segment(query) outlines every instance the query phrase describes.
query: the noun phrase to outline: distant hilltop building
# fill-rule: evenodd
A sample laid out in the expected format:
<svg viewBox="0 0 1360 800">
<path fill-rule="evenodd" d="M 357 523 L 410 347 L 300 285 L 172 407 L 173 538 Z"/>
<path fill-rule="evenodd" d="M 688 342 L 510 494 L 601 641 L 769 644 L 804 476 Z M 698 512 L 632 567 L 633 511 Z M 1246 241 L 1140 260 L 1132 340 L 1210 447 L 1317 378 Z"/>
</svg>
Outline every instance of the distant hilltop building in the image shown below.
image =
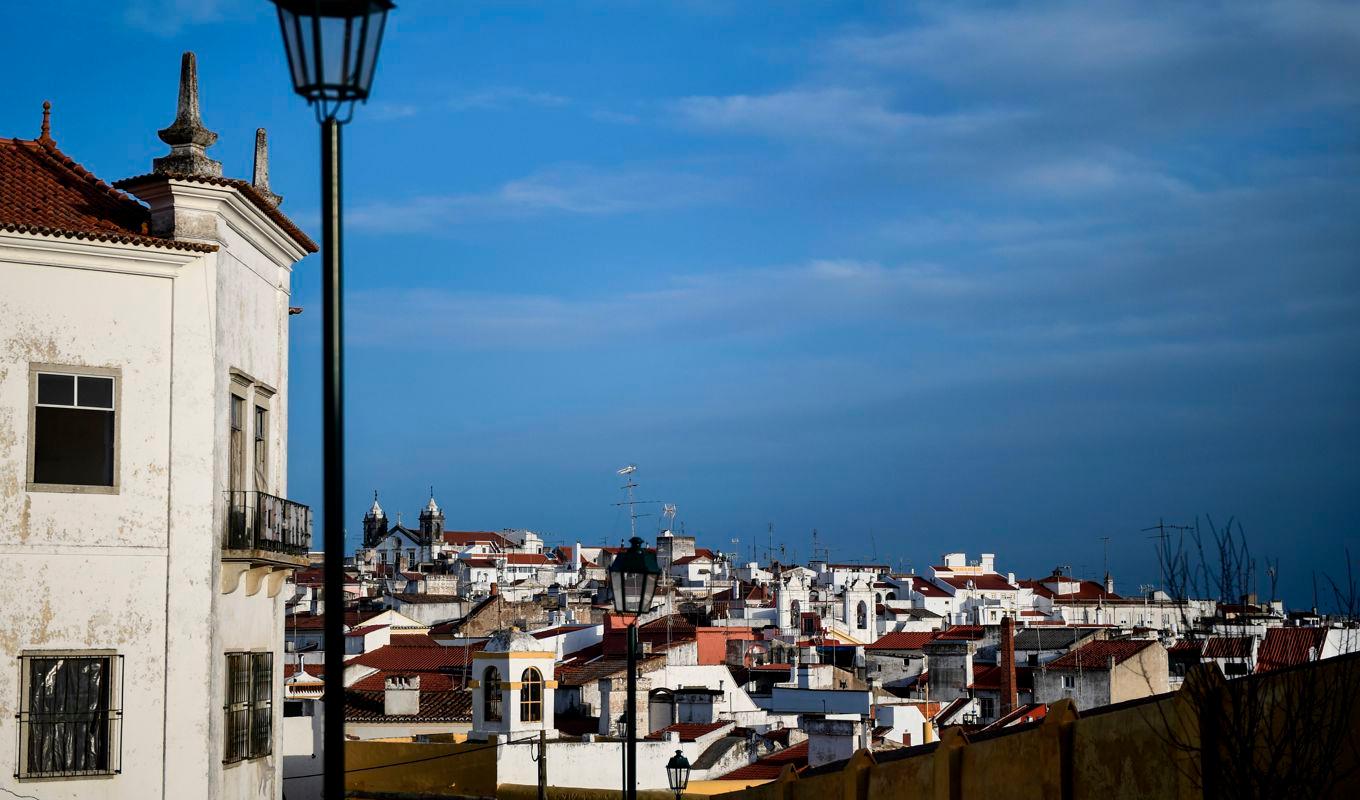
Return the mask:
<svg viewBox="0 0 1360 800">
<path fill-rule="evenodd" d="M 257 133 L 255 180 L 228 178 L 207 151 L 218 139 L 201 118 L 194 55 L 183 56 L 176 117 L 158 136 L 170 149 L 144 174 L 108 185 L 65 152 L 46 102 L 37 139 L 0 138 L 0 389 L 0 543 L 6 572 L 0 656 L 0 758 L 12 772 L 4 791 L 17 797 L 182 798 L 278 798 L 281 794 L 283 587 L 294 569 L 308 565 L 311 510 L 288 499 L 289 322 L 291 267 L 318 247 L 277 208 L 281 199 L 269 189 L 265 133 Z"/>
</svg>

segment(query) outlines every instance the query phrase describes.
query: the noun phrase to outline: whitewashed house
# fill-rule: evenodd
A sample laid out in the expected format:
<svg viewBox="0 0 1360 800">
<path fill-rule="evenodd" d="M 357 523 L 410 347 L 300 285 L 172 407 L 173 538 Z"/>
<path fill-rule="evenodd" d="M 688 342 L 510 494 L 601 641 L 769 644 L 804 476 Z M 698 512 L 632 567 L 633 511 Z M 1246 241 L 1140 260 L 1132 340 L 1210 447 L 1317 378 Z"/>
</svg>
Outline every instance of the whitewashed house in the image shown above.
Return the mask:
<svg viewBox="0 0 1360 800">
<path fill-rule="evenodd" d="M 6 571 L 26 578 L 0 587 L 0 760 L 7 765 L 0 790 L 45 800 L 127 798 L 279 798 L 284 583 L 291 570 L 305 566 L 311 541 L 311 511 L 287 499 L 289 291 L 292 265 L 317 247 L 276 208 L 279 200 L 269 189 L 262 131 L 257 132 L 255 182 L 228 179 L 204 150 L 218 138 L 200 120 L 194 57 L 184 54 L 176 120 L 158 134 L 172 148 L 149 173 L 108 186 L 57 147 L 46 109 L 38 139 L 0 139 L 0 432 L 0 541 Z"/>
</svg>

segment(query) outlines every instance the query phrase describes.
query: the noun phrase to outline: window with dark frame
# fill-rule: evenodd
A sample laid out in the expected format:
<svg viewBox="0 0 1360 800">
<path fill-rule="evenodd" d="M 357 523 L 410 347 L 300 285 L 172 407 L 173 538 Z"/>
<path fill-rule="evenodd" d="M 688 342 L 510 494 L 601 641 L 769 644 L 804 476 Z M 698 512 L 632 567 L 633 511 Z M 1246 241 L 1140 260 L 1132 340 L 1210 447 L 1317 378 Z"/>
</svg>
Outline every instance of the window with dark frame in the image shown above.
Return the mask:
<svg viewBox="0 0 1360 800">
<path fill-rule="evenodd" d="M 496 667 L 492 666 L 485 669 L 483 676 L 483 716 L 485 721 L 498 722 L 502 720 L 502 684 L 500 672 Z"/>
<path fill-rule="evenodd" d="M 121 657 L 112 655 L 42 654 L 20 656 L 23 684 L 18 715 L 20 750 L 14 776 L 21 779 L 114 774 L 120 772 L 121 696 L 118 675 Z"/>
<path fill-rule="evenodd" d="M 523 671 L 521 680 L 520 717 L 521 722 L 541 722 L 543 718 L 543 693 L 544 685 L 542 675 L 538 669 L 529 668 Z"/>
<path fill-rule="evenodd" d="M 116 435 L 115 380 L 114 376 L 48 372 L 36 373 L 36 396 L 34 400 L 32 483 L 65 486 L 115 486 Z"/>
<path fill-rule="evenodd" d="M 268 410 L 261 406 L 256 406 L 254 412 L 254 454 L 255 488 L 259 491 L 269 493 L 267 444 L 268 440 Z"/>
<path fill-rule="evenodd" d="M 273 695 L 272 652 L 254 653 L 243 652 L 226 654 L 226 702 L 224 706 L 225 750 L 223 760 L 228 763 L 267 756 L 272 753 L 272 699 Z"/>
</svg>

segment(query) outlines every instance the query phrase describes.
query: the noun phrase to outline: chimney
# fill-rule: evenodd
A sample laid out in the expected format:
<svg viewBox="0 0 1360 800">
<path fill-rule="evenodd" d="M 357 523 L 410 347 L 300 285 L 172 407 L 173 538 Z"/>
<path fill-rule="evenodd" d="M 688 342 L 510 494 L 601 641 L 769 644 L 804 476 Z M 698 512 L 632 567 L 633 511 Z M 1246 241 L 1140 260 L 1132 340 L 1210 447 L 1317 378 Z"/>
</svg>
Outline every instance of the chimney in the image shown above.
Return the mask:
<svg viewBox="0 0 1360 800">
<path fill-rule="evenodd" d="M 1107 595 L 1114 595 L 1114 584 L 1113 579 L 1110 573 L 1106 571 L 1104 578 L 1104 593 Z"/>
<path fill-rule="evenodd" d="M 573 551 L 571 565 L 573 572 L 579 573 L 582 567 L 581 549 L 581 545 L 579 541 L 576 541 Z"/>
<path fill-rule="evenodd" d="M 268 145 L 266 129 L 262 128 L 257 128 L 256 135 L 252 186 L 255 190 L 273 206 L 277 207 L 281 204 L 283 197 L 272 192 L 269 183 Z"/>
<path fill-rule="evenodd" d="M 222 177 L 222 164 L 206 156 L 206 148 L 217 142 L 217 134 L 204 127 L 200 114 L 196 62 L 194 52 L 185 52 L 182 57 L 176 119 L 170 126 L 158 132 L 158 137 L 172 148 L 169 154 L 153 160 L 153 172 L 162 175 L 177 175 L 195 177 Z"/>
<path fill-rule="evenodd" d="M 998 653 L 1001 670 L 1001 684 L 1000 713 L 1003 717 L 1018 708 L 1018 698 L 1015 661 L 1014 621 L 1012 617 L 1008 615 L 1002 619 L 1002 626 L 1000 647 Z"/>
<path fill-rule="evenodd" d="M 385 679 L 384 684 L 384 716 L 413 716 L 419 713 L 420 701 L 420 679 L 418 675 L 411 676 L 392 676 Z"/>
<path fill-rule="evenodd" d="M 489 596 L 495 596 L 499 595 L 499 588 L 497 582 L 491 582 L 489 590 Z"/>
</svg>

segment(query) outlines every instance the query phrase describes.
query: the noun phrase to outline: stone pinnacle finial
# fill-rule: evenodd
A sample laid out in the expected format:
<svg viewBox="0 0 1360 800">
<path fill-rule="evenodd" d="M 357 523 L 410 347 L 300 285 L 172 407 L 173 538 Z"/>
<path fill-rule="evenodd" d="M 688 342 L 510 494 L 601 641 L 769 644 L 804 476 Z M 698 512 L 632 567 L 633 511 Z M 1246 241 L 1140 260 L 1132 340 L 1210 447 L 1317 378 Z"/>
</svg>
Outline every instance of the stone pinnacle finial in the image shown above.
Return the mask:
<svg viewBox="0 0 1360 800">
<path fill-rule="evenodd" d="M 171 152 L 166 156 L 153 160 L 153 171 L 159 174 L 172 174 L 205 177 L 220 177 L 222 173 L 222 164 L 208 157 L 205 150 L 217 140 L 217 134 L 207 129 L 203 124 L 200 113 L 196 64 L 194 52 L 185 52 L 182 57 L 177 113 L 175 120 L 170 126 L 158 132 L 159 139 L 171 146 Z"/>
<path fill-rule="evenodd" d="M 42 106 L 43 110 L 41 126 L 39 139 L 37 141 L 44 144 L 56 144 L 51 135 L 50 115 L 52 106 L 50 101 L 44 101 Z"/>
<path fill-rule="evenodd" d="M 267 133 L 264 128 L 258 128 L 256 133 L 254 163 L 252 184 L 258 193 L 276 207 L 280 205 L 283 198 L 279 195 L 272 192 L 269 183 L 269 170 Z"/>
</svg>

